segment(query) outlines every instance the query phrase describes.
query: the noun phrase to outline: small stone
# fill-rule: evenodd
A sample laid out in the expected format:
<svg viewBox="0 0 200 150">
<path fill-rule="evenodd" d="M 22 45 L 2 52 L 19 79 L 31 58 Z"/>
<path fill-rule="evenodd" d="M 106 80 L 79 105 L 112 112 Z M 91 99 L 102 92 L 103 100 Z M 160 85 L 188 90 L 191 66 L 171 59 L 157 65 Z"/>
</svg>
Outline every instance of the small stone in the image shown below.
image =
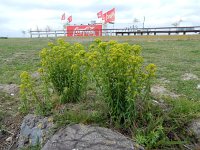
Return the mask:
<svg viewBox="0 0 200 150">
<path fill-rule="evenodd" d="M 42 129 L 42 125 L 43 127 L 42 123 L 39 123 L 37 127 L 40 129 Z"/>
<path fill-rule="evenodd" d="M 12 96 L 14 96 L 14 93 L 9 94 Z"/>
<path fill-rule="evenodd" d="M 12 142 L 12 137 L 8 137 L 6 140 L 6 142 Z"/>
<path fill-rule="evenodd" d="M 32 139 L 29 139 L 29 143 L 32 144 L 33 144 L 32 141 Z"/>
<path fill-rule="evenodd" d="M 156 104 L 159 104 L 159 102 L 155 100 L 151 100 Z"/>
<path fill-rule="evenodd" d="M 197 90 L 198 88 L 200 91 L 200 84 L 198 84 L 197 86 Z"/>
<path fill-rule="evenodd" d="M 53 117 L 49 117 L 48 120 L 48 122 L 53 122 Z"/>
</svg>

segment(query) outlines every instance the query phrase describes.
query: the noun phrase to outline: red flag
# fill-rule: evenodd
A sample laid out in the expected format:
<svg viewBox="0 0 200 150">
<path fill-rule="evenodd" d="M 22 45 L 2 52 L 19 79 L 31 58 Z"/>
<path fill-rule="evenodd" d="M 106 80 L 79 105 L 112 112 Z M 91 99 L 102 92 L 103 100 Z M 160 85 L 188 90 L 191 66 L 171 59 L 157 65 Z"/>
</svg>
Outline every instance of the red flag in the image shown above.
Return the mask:
<svg viewBox="0 0 200 150">
<path fill-rule="evenodd" d="M 99 18 L 103 18 L 102 17 L 103 12 L 101 11 L 97 13 L 97 17 Z"/>
<path fill-rule="evenodd" d="M 107 12 L 106 11 L 106 16 L 105 23 L 114 22 L 115 20 L 115 8 L 112 9 Z"/>
<path fill-rule="evenodd" d="M 105 20 L 106 22 L 106 15 L 108 14 L 105 13 L 103 14 L 102 15 L 102 20 Z"/>
<path fill-rule="evenodd" d="M 72 16 L 69 16 L 67 20 L 68 20 L 69 23 L 72 22 Z"/>
<path fill-rule="evenodd" d="M 61 20 L 65 20 L 65 14 L 66 13 L 62 14 L 61 19 Z"/>
</svg>

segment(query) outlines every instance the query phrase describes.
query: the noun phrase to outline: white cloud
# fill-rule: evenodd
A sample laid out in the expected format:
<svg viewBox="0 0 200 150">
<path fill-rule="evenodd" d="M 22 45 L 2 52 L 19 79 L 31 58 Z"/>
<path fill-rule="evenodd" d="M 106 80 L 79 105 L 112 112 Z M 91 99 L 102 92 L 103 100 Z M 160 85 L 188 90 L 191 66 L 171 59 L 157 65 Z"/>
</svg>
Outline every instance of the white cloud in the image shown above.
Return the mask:
<svg viewBox="0 0 200 150">
<path fill-rule="evenodd" d="M 171 24 L 181 19 L 184 21 L 180 24 L 187 26 L 192 25 L 200 25 L 200 18 L 199 14 L 200 2 L 199 0 L 152 0 L 154 1 L 146 0 L 92 0 L 38 0 L 8 0 L 1 2 L 0 9 L 0 27 L 4 32 L 0 32 L 0 36 L 8 35 L 9 36 L 21 36 L 21 30 L 36 29 L 36 25 L 43 30 L 48 24 L 52 28 L 62 28 L 62 23 L 60 19 L 61 15 L 65 12 L 67 17 L 72 14 L 73 18 L 73 24 L 83 24 L 88 23 L 92 20 L 97 20 L 96 13 L 101 10 L 106 11 L 115 7 L 116 9 L 116 24 L 120 24 L 125 23 L 128 25 L 132 25 L 134 18 L 138 18 L 141 22 L 137 24 L 142 25 L 143 18 L 145 15 L 145 26 L 149 27 L 164 26 L 171 26 Z"/>
</svg>

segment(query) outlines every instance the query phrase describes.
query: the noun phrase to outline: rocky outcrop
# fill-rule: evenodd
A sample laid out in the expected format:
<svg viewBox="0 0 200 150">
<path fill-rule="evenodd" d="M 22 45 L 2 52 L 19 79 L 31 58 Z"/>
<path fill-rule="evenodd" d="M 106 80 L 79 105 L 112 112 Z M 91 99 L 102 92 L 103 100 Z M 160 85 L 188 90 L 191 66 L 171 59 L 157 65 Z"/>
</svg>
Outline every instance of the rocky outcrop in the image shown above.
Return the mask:
<svg viewBox="0 0 200 150">
<path fill-rule="evenodd" d="M 115 132 L 110 129 L 100 127 L 88 126 L 79 124 L 75 124 L 61 129 L 55 134 L 53 136 L 51 139 L 49 139 L 42 149 L 43 150 L 141 150 L 144 149 L 131 140 L 121 134 L 117 132 Z"/>
<path fill-rule="evenodd" d="M 44 117 L 36 116 L 32 114 L 26 115 L 21 125 L 20 130 L 19 138 L 18 143 L 18 148 L 21 148 L 27 146 L 33 146 L 39 144 L 45 144 L 46 140 L 50 137 L 51 133 L 51 128 L 52 130 L 54 126 L 52 117 Z"/>
<path fill-rule="evenodd" d="M 39 144 L 43 146 L 42 150 L 141 150 L 145 149 L 134 142 L 130 139 L 117 132 L 115 132 L 110 129 L 99 127 L 87 125 L 77 124 L 68 126 L 59 130 L 54 136 L 52 130 L 54 127 L 53 121 L 51 117 L 41 117 L 30 114 L 24 117 L 21 127 L 18 143 L 18 149 Z"/>
</svg>

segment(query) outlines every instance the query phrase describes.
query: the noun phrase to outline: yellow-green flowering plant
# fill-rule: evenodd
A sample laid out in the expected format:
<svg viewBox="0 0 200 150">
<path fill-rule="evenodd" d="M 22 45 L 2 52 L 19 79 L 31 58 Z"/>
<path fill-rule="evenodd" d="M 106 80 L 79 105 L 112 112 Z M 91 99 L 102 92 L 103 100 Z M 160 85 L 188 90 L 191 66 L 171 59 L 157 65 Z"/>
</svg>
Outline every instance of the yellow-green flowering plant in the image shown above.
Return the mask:
<svg viewBox="0 0 200 150">
<path fill-rule="evenodd" d="M 21 103 L 21 104 L 19 108 L 22 113 L 27 113 L 33 108 L 37 114 L 47 115 L 46 114 L 50 111 L 52 106 L 50 102 L 49 104 L 49 99 L 41 98 L 37 92 L 36 91 L 35 83 L 32 79 L 29 73 L 25 71 L 21 73 L 20 77 L 21 81 L 20 88 L 20 93 L 21 99 L 20 97 Z"/>
<path fill-rule="evenodd" d="M 48 80 L 52 83 L 55 90 L 60 96 L 62 102 L 72 101 L 74 102 L 80 100 L 80 99 L 82 95 L 86 84 L 87 76 L 86 77 L 87 72 L 87 68 L 85 64 L 85 54 L 86 52 L 84 48 L 81 44 L 77 43 L 73 44 L 70 44 L 66 42 L 62 39 L 58 39 L 57 44 L 49 43 L 49 48 L 44 48 L 40 53 L 41 62 L 43 71 L 44 71 L 47 76 Z"/>
<path fill-rule="evenodd" d="M 138 117 L 142 111 L 146 111 L 144 109 L 140 110 L 138 108 L 140 104 L 145 105 L 148 103 L 149 94 L 150 90 L 151 78 L 155 75 L 156 67 L 154 64 L 150 64 L 145 68 L 143 64 L 143 58 L 141 54 L 142 47 L 138 45 L 131 45 L 127 43 L 117 43 L 116 41 L 102 42 L 99 40 L 94 41 L 90 46 L 89 52 L 87 54 L 87 60 L 95 79 L 96 79 L 97 87 L 101 89 L 102 93 L 103 93 L 110 110 L 109 114 L 110 114 L 111 121 L 125 127 L 131 127 L 134 123 L 136 124 Z"/>
<path fill-rule="evenodd" d="M 28 72 L 25 72 L 25 71 L 21 73 L 20 77 L 21 81 L 20 88 L 20 96 L 21 104 L 19 108 L 22 113 L 27 113 L 29 111 L 30 107 L 30 103 L 28 99 L 29 99 L 29 94 L 31 94 L 27 91 L 29 91 L 31 86 L 30 81 L 30 74 L 29 76 Z"/>
</svg>

